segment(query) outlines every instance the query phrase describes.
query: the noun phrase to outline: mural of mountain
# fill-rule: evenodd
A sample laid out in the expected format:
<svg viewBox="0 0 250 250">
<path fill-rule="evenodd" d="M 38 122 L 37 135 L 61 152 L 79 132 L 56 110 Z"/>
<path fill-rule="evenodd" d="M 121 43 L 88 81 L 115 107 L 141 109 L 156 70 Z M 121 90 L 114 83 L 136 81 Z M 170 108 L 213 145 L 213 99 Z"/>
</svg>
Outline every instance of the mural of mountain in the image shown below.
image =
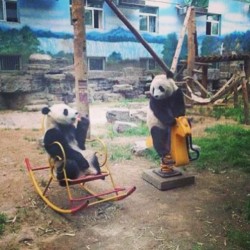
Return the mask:
<svg viewBox="0 0 250 250">
<path fill-rule="evenodd" d="M 87 33 L 86 38 L 87 36 L 87 40 L 97 41 L 110 42 L 124 42 L 128 41 L 132 42 L 136 42 L 137 40 L 133 34 L 132 32 L 121 27 L 118 27 L 118 28 L 111 30 L 108 32 L 91 31 Z M 141 35 L 147 42 L 154 43 L 159 43 L 163 44 L 165 42 L 166 38 L 165 36 L 155 36 L 148 33 L 145 33 Z"/>
</svg>

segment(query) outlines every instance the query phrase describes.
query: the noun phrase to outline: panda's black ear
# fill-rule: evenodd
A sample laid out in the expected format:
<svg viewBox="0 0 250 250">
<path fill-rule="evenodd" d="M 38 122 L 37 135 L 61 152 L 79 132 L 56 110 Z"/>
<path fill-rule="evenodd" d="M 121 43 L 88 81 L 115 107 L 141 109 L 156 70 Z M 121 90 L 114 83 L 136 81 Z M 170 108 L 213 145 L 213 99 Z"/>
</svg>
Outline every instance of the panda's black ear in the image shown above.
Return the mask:
<svg viewBox="0 0 250 250">
<path fill-rule="evenodd" d="M 174 73 L 173 72 L 169 70 L 166 74 L 166 78 L 173 78 L 174 77 Z"/>
<path fill-rule="evenodd" d="M 42 108 L 42 114 L 47 115 L 50 111 L 51 110 L 47 107 L 43 107 L 45 108 Z"/>
</svg>

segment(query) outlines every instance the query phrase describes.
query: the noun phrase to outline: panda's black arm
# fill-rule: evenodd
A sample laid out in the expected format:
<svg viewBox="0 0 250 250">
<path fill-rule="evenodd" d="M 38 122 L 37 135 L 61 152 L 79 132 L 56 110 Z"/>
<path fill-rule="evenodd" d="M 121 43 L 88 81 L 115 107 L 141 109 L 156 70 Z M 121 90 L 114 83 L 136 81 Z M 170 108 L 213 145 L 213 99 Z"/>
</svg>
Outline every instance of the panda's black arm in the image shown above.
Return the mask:
<svg viewBox="0 0 250 250">
<path fill-rule="evenodd" d="M 62 146 L 64 150 L 66 158 L 67 159 L 72 159 L 76 161 L 78 165 L 82 167 L 83 168 L 88 168 L 89 166 L 87 160 L 83 157 L 81 153 L 71 148 L 69 144 L 68 144 L 61 131 L 60 131 L 56 129 L 51 129 L 46 132 L 44 139 L 44 146 L 47 152 L 51 157 L 55 157 L 58 156 L 62 158 L 63 158 L 63 156 L 61 148 L 56 144 L 54 144 L 55 141 L 59 142 Z"/>
<path fill-rule="evenodd" d="M 80 149 L 85 150 L 85 143 L 87 135 L 87 133 L 89 126 L 89 119 L 84 117 L 83 116 L 79 122 L 78 120 L 76 131 L 76 138 L 78 145 Z"/>
<path fill-rule="evenodd" d="M 55 142 L 59 142 L 62 146 L 65 152 L 66 156 L 67 157 L 72 154 L 72 150 L 73 150 L 69 145 L 63 135 L 62 132 L 57 129 L 54 128 L 47 131 L 44 138 L 44 145 L 47 152 L 53 157 L 58 156 L 62 157 L 62 153 L 60 147 L 56 144 L 53 143 Z"/>
<path fill-rule="evenodd" d="M 155 100 L 152 96 L 150 102 L 150 107 L 156 117 L 159 121 L 165 125 L 170 126 L 174 125 L 176 121 L 173 113 L 171 109 L 171 103 L 165 100 Z"/>
<path fill-rule="evenodd" d="M 173 100 L 172 103 L 174 117 L 184 116 L 185 114 L 185 107 L 184 96 L 182 91 L 179 87 L 176 92 L 173 94 L 172 99 Z"/>
</svg>

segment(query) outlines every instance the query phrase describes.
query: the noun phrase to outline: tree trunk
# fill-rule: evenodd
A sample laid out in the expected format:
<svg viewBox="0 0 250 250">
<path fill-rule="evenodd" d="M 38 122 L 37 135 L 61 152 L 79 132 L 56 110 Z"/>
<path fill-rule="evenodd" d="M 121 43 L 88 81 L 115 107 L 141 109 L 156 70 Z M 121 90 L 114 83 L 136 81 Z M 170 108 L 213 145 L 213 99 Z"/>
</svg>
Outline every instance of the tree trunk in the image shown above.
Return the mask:
<svg viewBox="0 0 250 250">
<path fill-rule="evenodd" d="M 82 0 L 72 0 L 72 19 L 74 30 L 74 59 L 75 79 L 76 99 L 78 112 L 83 116 L 89 116 L 88 90 L 87 79 L 87 74 L 86 51 L 86 41 L 85 30 L 84 9 L 84 5 Z"/>
</svg>

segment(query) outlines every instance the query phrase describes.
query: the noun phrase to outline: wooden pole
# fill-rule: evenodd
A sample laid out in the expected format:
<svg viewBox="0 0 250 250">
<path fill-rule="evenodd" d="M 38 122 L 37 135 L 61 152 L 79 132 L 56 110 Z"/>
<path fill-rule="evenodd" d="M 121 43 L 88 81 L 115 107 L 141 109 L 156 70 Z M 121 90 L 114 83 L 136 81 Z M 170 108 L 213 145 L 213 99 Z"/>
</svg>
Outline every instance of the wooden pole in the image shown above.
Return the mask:
<svg viewBox="0 0 250 250">
<path fill-rule="evenodd" d="M 195 34 L 196 30 L 195 23 L 195 12 L 194 8 L 191 8 L 190 18 L 188 24 L 188 50 L 187 67 L 187 72 L 188 76 L 192 77 L 193 73 L 193 71 L 195 63 L 195 51 L 196 53 L 195 44 Z"/>
<path fill-rule="evenodd" d="M 88 117 L 89 115 L 88 91 L 87 78 L 87 74 L 86 51 L 86 39 L 85 32 L 84 7 L 83 0 L 72 0 L 72 19 L 74 30 L 74 60 L 75 80 L 75 84 L 76 100 L 78 112 L 83 116 Z"/>
<path fill-rule="evenodd" d="M 243 98 L 244 108 L 245 124 L 249 125 L 249 105 L 248 100 L 247 85 L 247 80 L 245 79 L 243 79 L 242 84 L 242 92 Z"/>
<path fill-rule="evenodd" d="M 179 37 L 178 42 L 175 53 L 172 63 L 171 67 L 171 71 L 174 73 L 175 73 L 177 66 L 179 58 L 183 43 L 185 35 L 186 29 L 187 29 L 187 25 L 189 21 L 192 7 L 188 7 L 188 8 L 184 21 L 182 29 Z"/>
<path fill-rule="evenodd" d="M 248 99 L 250 99 L 250 85 L 249 87 L 250 83 L 250 59 L 246 59 L 245 61 L 244 59 L 244 68 L 247 82 L 246 85 L 247 85 Z"/>
<path fill-rule="evenodd" d="M 105 1 L 107 4 L 113 11 L 117 16 L 128 28 L 135 36 L 138 40 L 144 46 L 154 59 L 165 72 L 166 72 L 167 76 L 172 77 L 173 75 L 173 74 L 166 64 L 165 64 L 155 52 L 144 39 L 139 33 L 131 24 L 123 14 L 116 6 L 113 2 L 112 0 L 105 0 Z"/>
</svg>

